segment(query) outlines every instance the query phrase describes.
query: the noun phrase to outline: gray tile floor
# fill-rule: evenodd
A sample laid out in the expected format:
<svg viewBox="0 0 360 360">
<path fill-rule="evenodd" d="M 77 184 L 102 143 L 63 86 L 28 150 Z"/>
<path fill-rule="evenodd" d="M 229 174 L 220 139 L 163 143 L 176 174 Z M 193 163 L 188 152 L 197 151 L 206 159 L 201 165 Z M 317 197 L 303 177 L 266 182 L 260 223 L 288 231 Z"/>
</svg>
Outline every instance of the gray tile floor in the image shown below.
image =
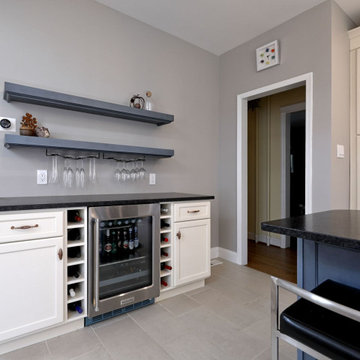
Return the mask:
<svg viewBox="0 0 360 360">
<path fill-rule="evenodd" d="M 210 360 L 214 359 L 229 360 L 270 360 L 270 279 L 268 275 L 249 268 L 240 266 L 224 261 L 223 264 L 212 267 L 212 276 L 207 280 L 204 288 L 192 291 L 110 320 L 0 356 L 0 360 L 48 360 L 121 360 Z M 287 344 L 280 344 L 280 359 L 285 360 L 296 359 L 296 350 Z M 295 297 L 285 292 L 280 294 L 280 301 L 283 307 L 295 301 Z"/>
</svg>

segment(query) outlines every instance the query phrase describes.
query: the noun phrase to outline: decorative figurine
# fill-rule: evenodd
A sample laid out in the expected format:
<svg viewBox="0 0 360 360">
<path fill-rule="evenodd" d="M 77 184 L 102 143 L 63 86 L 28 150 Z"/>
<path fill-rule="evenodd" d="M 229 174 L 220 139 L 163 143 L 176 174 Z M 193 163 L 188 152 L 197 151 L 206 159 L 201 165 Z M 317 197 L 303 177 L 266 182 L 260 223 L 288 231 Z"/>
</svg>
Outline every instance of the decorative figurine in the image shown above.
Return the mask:
<svg viewBox="0 0 360 360">
<path fill-rule="evenodd" d="M 46 128 L 42 126 L 43 127 L 37 127 L 35 130 L 36 136 L 38 137 L 42 137 L 46 138 L 50 137 L 50 133 L 48 129 L 49 128 Z"/>
<path fill-rule="evenodd" d="M 154 106 L 152 101 L 151 99 L 152 93 L 151 91 L 147 91 L 146 94 L 145 109 L 150 111 L 154 110 Z"/>
<path fill-rule="evenodd" d="M 139 109 L 143 109 L 145 104 L 145 102 L 144 98 L 139 95 L 141 94 L 135 94 L 130 100 L 130 107 L 136 108 Z"/>
<path fill-rule="evenodd" d="M 35 130 L 37 126 L 37 119 L 30 114 L 31 113 L 26 113 L 22 118 L 20 130 L 20 135 L 27 136 L 34 136 L 35 134 Z"/>
</svg>

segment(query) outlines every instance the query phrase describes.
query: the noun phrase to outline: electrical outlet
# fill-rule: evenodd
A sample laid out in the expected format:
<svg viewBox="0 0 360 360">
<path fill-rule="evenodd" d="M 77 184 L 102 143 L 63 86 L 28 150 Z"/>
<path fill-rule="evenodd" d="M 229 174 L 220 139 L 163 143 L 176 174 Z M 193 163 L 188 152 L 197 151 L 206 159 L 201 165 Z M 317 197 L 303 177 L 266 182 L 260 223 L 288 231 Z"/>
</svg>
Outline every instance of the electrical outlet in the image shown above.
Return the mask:
<svg viewBox="0 0 360 360">
<path fill-rule="evenodd" d="M 156 174 L 154 173 L 149 173 L 149 184 L 151 185 L 155 185 L 156 183 Z"/>
<path fill-rule="evenodd" d="M 47 170 L 37 170 L 37 184 L 47 184 Z"/>
<path fill-rule="evenodd" d="M 14 118 L 4 117 L 0 117 L 0 131 L 16 132 L 16 119 Z"/>
</svg>

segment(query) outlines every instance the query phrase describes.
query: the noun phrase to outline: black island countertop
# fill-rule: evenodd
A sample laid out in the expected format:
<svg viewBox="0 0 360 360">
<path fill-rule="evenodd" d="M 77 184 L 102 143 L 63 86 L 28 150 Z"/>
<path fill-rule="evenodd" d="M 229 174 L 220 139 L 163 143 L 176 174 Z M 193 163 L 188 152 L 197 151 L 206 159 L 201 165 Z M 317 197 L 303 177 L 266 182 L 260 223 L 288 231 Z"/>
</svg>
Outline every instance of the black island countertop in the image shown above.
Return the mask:
<svg viewBox="0 0 360 360">
<path fill-rule="evenodd" d="M 321 212 L 295 217 L 263 222 L 261 225 L 262 230 L 285 235 L 314 241 L 325 244 L 353 250 L 360 251 L 360 211 L 356 210 L 329 210 L 331 211 Z"/>
<path fill-rule="evenodd" d="M 192 194 L 169 192 L 171 193 L 144 193 L 122 194 L 110 194 L 88 195 L 58 196 L 19 197 L 0 197 L 0 211 L 8 211 L 25 210 L 40 209 L 55 208 L 78 207 L 89 206 L 87 207 L 98 206 L 125 205 L 132 204 L 141 204 L 167 202 L 186 201 L 209 200 L 215 199 L 213 195 L 208 195 Z"/>
</svg>

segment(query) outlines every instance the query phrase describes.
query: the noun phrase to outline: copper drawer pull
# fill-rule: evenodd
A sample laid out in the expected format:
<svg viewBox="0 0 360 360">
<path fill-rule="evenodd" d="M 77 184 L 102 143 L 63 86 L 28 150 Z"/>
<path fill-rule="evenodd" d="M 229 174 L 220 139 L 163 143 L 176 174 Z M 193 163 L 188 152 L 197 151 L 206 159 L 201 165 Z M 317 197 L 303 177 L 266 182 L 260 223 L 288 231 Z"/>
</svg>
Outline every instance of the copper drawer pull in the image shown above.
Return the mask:
<svg viewBox="0 0 360 360">
<path fill-rule="evenodd" d="M 182 236 L 180 231 L 178 231 L 176 235 L 180 241 L 181 237 Z"/>
<path fill-rule="evenodd" d="M 13 226 L 11 226 L 11 230 L 24 230 L 32 228 L 36 228 L 40 226 L 37 224 L 33 225 L 26 225 L 17 227 Z"/>
<path fill-rule="evenodd" d="M 62 260 L 63 256 L 63 250 L 60 248 L 58 252 L 59 261 L 60 260 Z"/>
<path fill-rule="evenodd" d="M 198 213 L 201 211 L 199 210 L 189 210 L 186 212 L 190 214 L 191 213 Z"/>
</svg>

